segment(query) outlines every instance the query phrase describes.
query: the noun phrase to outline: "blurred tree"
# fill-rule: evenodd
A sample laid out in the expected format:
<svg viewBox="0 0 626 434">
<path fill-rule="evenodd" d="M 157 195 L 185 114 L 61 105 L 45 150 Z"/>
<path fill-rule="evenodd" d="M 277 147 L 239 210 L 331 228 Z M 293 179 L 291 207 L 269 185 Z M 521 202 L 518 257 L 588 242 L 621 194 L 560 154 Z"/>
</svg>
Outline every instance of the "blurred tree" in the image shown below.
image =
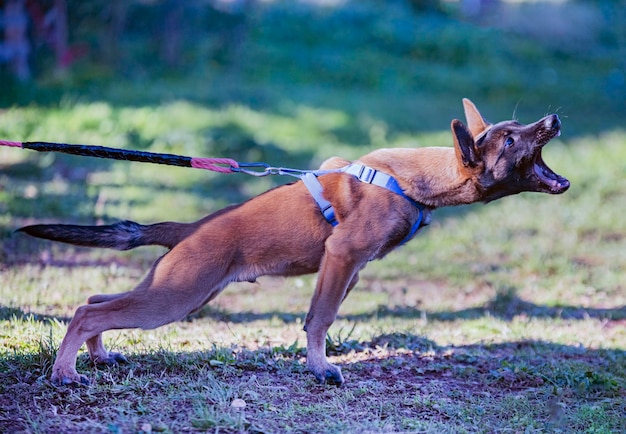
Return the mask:
<svg viewBox="0 0 626 434">
<path fill-rule="evenodd" d="M 21 81 L 28 80 L 31 76 L 31 72 L 28 60 L 31 47 L 28 37 L 28 17 L 24 0 L 7 0 L 4 4 L 0 18 L 0 23 L 3 27 L 3 39 L 0 45 L 0 63 L 7 63 L 12 73 Z"/>
<path fill-rule="evenodd" d="M 128 14 L 129 2 L 124 0 L 110 0 L 104 10 L 104 18 L 107 23 L 103 38 L 102 50 L 104 59 L 117 70 L 120 65 L 120 40 L 124 32 L 125 27 Z"/>
<path fill-rule="evenodd" d="M 418 12 L 441 12 L 442 10 L 441 4 L 440 0 L 408 0 L 409 3 L 414 10 Z"/>
<path fill-rule="evenodd" d="M 159 21 L 163 22 L 160 26 L 162 30 L 159 34 L 160 44 L 160 59 L 170 68 L 174 68 L 181 65 L 181 47 L 185 29 L 182 26 L 182 19 L 184 11 L 184 3 L 177 0 L 165 0 L 161 6 Z"/>
<path fill-rule="evenodd" d="M 241 57 L 241 48 L 248 35 L 249 20 L 255 0 L 210 0 L 183 2 L 175 0 L 51 0 L 0 0 L 0 64 L 6 64 L 13 75 L 24 81 L 38 71 L 57 71 L 66 69 L 80 58 L 89 56 L 90 74 L 131 73 L 161 72 L 165 69 L 173 71 L 180 70 L 189 62 L 201 63 L 203 57 L 215 65 L 224 65 L 236 71 Z"/>
<path fill-rule="evenodd" d="M 250 19 L 255 4 L 255 0 L 234 0 L 230 1 L 216 0 L 213 7 L 209 12 L 207 23 L 209 31 L 215 35 L 216 40 L 215 49 L 213 53 L 213 60 L 219 64 L 229 67 L 231 71 L 236 71 L 240 64 L 242 53 L 241 53 L 243 45 L 248 36 L 249 31 Z"/>
<path fill-rule="evenodd" d="M 58 70 L 62 70 L 68 67 L 74 60 L 71 51 L 68 50 L 68 32 L 67 9 L 66 0 L 54 0 L 54 4 L 53 9 L 54 13 L 53 36 L 53 44 L 56 61 L 56 67 Z"/>
</svg>

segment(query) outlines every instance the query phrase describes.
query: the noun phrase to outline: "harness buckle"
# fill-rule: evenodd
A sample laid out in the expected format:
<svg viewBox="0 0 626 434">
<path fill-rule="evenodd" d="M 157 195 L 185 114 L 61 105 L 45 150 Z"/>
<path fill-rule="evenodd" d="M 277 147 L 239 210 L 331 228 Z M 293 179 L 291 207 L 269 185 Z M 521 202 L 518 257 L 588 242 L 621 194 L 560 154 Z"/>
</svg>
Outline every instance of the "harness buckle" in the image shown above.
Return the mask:
<svg viewBox="0 0 626 434">
<path fill-rule="evenodd" d="M 335 211 L 333 207 L 329 202 L 328 205 L 322 209 L 321 210 L 322 213 L 326 221 L 332 225 L 333 226 L 337 226 L 338 222 L 336 218 Z"/>
<path fill-rule="evenodd" d="M 360 172 L 358 176 L 358 179 L 363 182 L 371 184 L 373 182 L 377 172 L 377 170 L 373 168 L 366 166 L 362 166 Z"/>
</svg>

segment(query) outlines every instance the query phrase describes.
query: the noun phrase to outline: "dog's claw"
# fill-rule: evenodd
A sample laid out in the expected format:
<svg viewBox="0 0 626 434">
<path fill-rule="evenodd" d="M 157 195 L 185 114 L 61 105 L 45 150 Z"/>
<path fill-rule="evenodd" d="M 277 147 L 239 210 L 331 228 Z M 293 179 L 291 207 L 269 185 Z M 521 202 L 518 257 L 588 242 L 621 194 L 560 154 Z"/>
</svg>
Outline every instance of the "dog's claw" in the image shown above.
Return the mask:
<svg viewBox="0 0 626 434">
<path fill-rule="evenodd" d="M 99 358 L 94 361 L 95 364 L 111 366 L 114 366 L 121 363 L 128 363 L 127 358 L 123 354 L 115 352 L 109 352 L 107 358 Z"/>
<path fill-rule="evenodd" d="M 65 376 L 55 377 L 54 375 L 51 380 L 52 384 L 57 387 L 66 386 L 79 385 L 90 386 L 90 380 L 86 376 L 77 374 L 75 377 Z"/>
<path fill-rule="evenodd" d="M 332 365 L 321 373 L 314 373 L 317 380 L 320 384 L 328 384 L 333 385 L 340 386 L 344 383 L 344 379 L 340 369 L 337 367 Z"/>
<path fill-rule="evenodd" d="M 341 373 L 342 372 L 333 372 L 327 369 L 326 374 L 326 383 L 333 385 L 340 386 L 344 383 L 344 379 Z"/>
</svg>

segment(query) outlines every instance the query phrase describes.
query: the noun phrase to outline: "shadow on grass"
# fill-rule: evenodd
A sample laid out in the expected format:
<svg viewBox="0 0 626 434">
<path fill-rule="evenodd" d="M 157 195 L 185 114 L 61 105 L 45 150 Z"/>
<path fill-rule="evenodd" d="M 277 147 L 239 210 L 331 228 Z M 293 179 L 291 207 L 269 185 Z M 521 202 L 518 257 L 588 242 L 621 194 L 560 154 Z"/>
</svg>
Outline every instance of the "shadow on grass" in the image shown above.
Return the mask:
<svg viewBox="0 0 626 434">
<path fill-rule="evenodd" d="M 46 323 L 58 322 L 63 323 L 68 323 L 71 319 L 70 317 L 41 314 L 30 312 L 26 312 L 22 309 L 5 306 L 0 304 L 0 321 L 11 321 L 15 320 L 24 321 L 32 321 Z"/>
<path fill-rule="evenodd" d="M 564 305 L 556 306 L 540 305 L 526 301 L 516 296 L 504 295 L 498 295 L 486 305 L 455 311 L 445 311 L 429 312 L 411 307 L 398 307 L 390 308 L 382 305 L 374 312 L 355 315 L 347 315 L 343 318 L 354 321 L 366 321 L 372 318 L 394 317 L 411 318 L 422 318 L 426 320 L 444 322 L 449 321 L 478 319 L 486 316 L 490 316 L 509 321 L 518 316 L 524 316 L 536 318 L 566 319 L 581 320 L 591 318 L 598 319 L 619 320 L 626 319 L 626 306 L 611 308 L 590 308 Z"/>
<path fill-rule="evenodd" d="M 366 322 L 371 320 L 392 317 L 400 318 L 419 319 L 430 321 L 448 322 L 460 320 L 472 320 L 490 316 L 510 321 L 517 316 L 540 318 L 583 320 L 587 318 L 613 320 L 626 320 L 626 306 L 611 308 L 589 308 L 577 306 L 548 306 L 532 303 L 510 294 L 500 294 L 483 306 L 474 307 L 455 311 L 441 311 L 431 312 L 411 307 L 389 307 L 382 305 L 373 311 L 357 314 L 338 315 L 338 319 L 342 319 L 356 322 Z M 304 319 L 304 313 L 285 312 L 277 310 L 266 312 L 233 312 L 211 306 L 207 306 L 197 313 L 187 319 L 191 320 L 205 317 L 233 323 L 243 323 L 266 320 L 277 318 L 286 323 L 291 323 Z"/>
<path fill-rule="evenodd" d="M 394 307 L 380 306 L 375 310 L 359 314 L 339 315 L 337 318 L 354 322 L 364 322 L 386 318 L 396 318 L 421 319 L 425 321 L 448 322 L 460 320 L 474 320 L 489 316 L 509 321 L 518 316 L 537 318 L 578 320 L 595 319 L 614 321 L 626 320 L 626 306 L 610 308 L 591 308 L 576 306 L 550 306 L 540 305 L 523 300 L 517 296 L 505 295 L 497 295 L 494 299 L 482 306 L 454 311 L 442 311 L 430 312 L 412 307 Z M 205 318 L 238 324 L 278 319 L 286 323 L 293 323 L 304 320 L 305 312 L 288 312 L 277 310 L 262 312 L 253 312 L 249 311 L 233 312 L 224 309 L 211 306 L 206 306 L 197 313 L 189 316 L 184 321 L 192 321 Z M 0 305 L 0 320 L 8 320 L 15 317 L 21 320 L 31 320 L 45 322 L 55 321 L 68 322 L 72 318 L 25 312 L 21 309 Z"/>
<path fill-rule="evenodd" d="M 626 393 L 626 373 L 623 361 L 626 356 L 626 351 L 618 348 L 593 349 L 580 346 L 559 344 L 541 340 L 524 340 L 492 344 L 471 344 L 455 346 L 438 346 L 435 342 L 417 335 L 401 333 L 375 335 L 370 341 L 349 340 L 328 344 L 328 355 L 336 358 L 332 361 L 342 367 L 348 381 L 344 387 L 358 386 L 360 381 L 374 381 L 391 385 L 401 381 L 443 381 L 452 388 L 465 387 L 482 391 L 486 388 L 500 389 L 504 394 L 511 391 L 544 386 L 570 389 L 582 396 L 621 397 Z M 206 350 L 188 351 L 171 351 L 164 348 L 128 354 L 128 361 L 118 365 L 95 368 L 86 353 L 78 357 L 78 370 L 85 374 L 101 377 L 104 383 L 123 381 L 145 381 L 146 377 L 158 378 L 162 381 L 168 378 L 188 379 L 193 381 L 211 371 L 223 382 L 241 378 L 241 372 L 248 372 L 257 376 L 276 376 L 276 381 L 288 377 L 291 388 L 295 380 L 305 387 L 316 386 L 305 365 L 306 348 L 295 344 L 288 346 L 266 347 L 252 350 L 237 345 L 229 346 L 208 345 Z M 40 359 L 10 355 L 0 357 L 0 362 L 14 367 L 13 371 L 21 370 L 21 383 L 41 382 Z M 0 372 L 0 382 L 5 385 L 12 383 L 12 378 Z M 37 375 L 28 374 L 33 369 Z"/>
</svg>

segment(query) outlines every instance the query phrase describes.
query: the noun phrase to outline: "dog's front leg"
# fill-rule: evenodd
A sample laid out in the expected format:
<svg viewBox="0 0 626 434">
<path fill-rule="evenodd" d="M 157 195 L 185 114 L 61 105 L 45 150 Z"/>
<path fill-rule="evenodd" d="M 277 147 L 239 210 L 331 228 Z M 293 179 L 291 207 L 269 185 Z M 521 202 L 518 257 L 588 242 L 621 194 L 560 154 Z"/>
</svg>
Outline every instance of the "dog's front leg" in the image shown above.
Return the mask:
<svg viewBox="0 0 626 434">
<path fill-rule="evenodd" d="M 320 269 L 318 280 L 305 323 L 305 329 L 307 333 L 307 365 L 320 383 L 328 382 L 341 385 L 344 380 L 340 368 L 328 362 L 326 355 L 326 346 L 325 346 L 327 331 L 334 321 L 341 303 L 349 291 L 358 282 L 358 272 L 363 265 L 363 260 L 355 261 L 352 255 L 339 251 L 335 252 L 332 248 L 332 243 L 327 243 L 327 248 Z"/>
</svg>

